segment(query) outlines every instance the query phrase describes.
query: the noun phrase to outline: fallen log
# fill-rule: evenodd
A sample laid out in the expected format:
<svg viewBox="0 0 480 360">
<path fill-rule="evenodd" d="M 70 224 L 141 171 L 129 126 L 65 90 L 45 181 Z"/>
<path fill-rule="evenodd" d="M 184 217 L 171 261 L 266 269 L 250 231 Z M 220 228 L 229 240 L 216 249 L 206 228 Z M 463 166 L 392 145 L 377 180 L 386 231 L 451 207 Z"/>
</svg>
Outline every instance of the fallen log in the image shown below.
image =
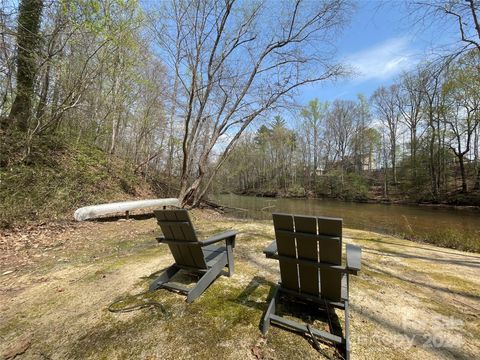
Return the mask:
<svg viewBox="0 0 480 360">
<path fill-rule="evenodd" d="M 227 209 L 229 209 L 241 211 L 248 211 L 247 209 L 235 207 L 219 204 L 209 200 L 202 200 L 201 203 L 203 205 L 212 208 L 212 209 L 224 212 Z"/>
<path fill-rule="evenodd" d="M 101 204 L 83 207 L 76 210 L 74 214 L 75 221 L 81 221 L 98 217 L 102 215 L 110 214 L 120 212 L 126 212 L 128 217 L 128 212 L 135 209 L 152 208 L 157 208 L 163 206 L 173 206 L 180 207 L 180 201 L 176 198 L 168 198 L 164 199 L 155 199 L 132 201 L 118 202 L 105 204 Z"/>
<path fill-rule="evenodd" d="M 264 211 L 271 208 L 273 208 L 277 205 L 272 205 L 264 207 L 260 210 L 263 211 Z"/>
</svg>

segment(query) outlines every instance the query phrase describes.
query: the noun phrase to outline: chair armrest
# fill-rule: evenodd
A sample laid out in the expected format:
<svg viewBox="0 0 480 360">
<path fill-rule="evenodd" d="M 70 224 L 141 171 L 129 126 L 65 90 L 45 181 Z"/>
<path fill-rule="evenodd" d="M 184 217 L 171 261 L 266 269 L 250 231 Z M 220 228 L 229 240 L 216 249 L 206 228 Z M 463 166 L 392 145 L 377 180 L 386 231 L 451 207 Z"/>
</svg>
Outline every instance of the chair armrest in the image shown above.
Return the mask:
<svg viewBox="0 0 480 360">
<path fill-rule="evenodd" d="M 263 251 L 263 253 L 267 256 L 265 257 L 270 257 L 277 253 L 277 245 L 276 240 L 273 240 Z"/>
<path fill-rule="evenodd" d="M 233 230 L 229 230 L 218 234 L 216 234 L 203 241 L 200 241 L 201 245 L 204 246 L 208 245 L 224 240 L 232 239 L 232 245 L 234 248 L 235 242 L 235 238 L 238 232 Z"/>
<path fill-rule="evenodd" d="M 346 265 L 347 269 L 351 270 L 355 274 L 359 271 L 361 270 L 361 247 L 349 244 L 347 244 L 346 247 Z"/>
</svg>

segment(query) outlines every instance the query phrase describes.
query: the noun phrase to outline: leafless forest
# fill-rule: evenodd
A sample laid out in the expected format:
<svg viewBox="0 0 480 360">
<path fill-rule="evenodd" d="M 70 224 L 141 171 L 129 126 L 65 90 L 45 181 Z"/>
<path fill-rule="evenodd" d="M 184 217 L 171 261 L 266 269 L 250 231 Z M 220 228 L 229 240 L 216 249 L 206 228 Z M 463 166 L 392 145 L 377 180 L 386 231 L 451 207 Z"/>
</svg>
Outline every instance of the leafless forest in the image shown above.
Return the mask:
<svg viewBox="0 0 480 360">
<path fill-rule="evenodd" d="M 412 71 L 402 74 L 393 85 L 378 88 L 370 98 L 360 94 L 356 101 L 338 99 L 330 103 L 314 98 L 303 108 L 296 100 L 296 95 L 303 86 L 356 75 L 353 68 L 338 61 L 334 42 L 335 34 L 345 29 L 356 5 L 345 0 L 277 2 L 274 7 L 263 1 L 244 1 L 176 0 L 161 2 L 111 0 L 107 1 L 86 1 L 1 0 L 0 74 L 1 172 L 20 166 L 29 166 L 36 161 L 32 154 L 39 143 L 69 142 L 102 149 L 110 158 L 120 157 L 133 168 L 136 176 L 161 181 L 188 206 L 197 206 L 210 190 L 303 196 L 329 196 L 349 199 L 388 198 L 393 197 L 418 201 L 440 201 L 449 196 L 463 196 L 463 202 L 480 189 L 479 63 L 480 37 L 477 1 L 409 3 L 413 21 L 427 27 L 436 21 L 458 21 L 458 43 L 448 54 L 424 61 Z"/>
</svg>

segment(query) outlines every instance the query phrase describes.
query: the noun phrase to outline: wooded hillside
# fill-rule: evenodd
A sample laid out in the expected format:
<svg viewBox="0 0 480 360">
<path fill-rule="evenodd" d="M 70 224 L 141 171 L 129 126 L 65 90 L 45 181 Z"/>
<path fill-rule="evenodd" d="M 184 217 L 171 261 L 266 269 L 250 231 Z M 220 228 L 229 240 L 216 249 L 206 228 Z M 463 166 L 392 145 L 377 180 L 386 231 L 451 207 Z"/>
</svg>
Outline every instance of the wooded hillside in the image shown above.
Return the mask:
<svg viewBox="0 0 480 360">
<path fill-rule="evenodd" d="M 336 100 L 330 103 L 314 99 L 294 115 L 293 126 L 279 116 L 245 136 L 224 167 L 218 186 L 219 190 L 246 193 L 291 196 L 326 196 L 353 200 L 384 199 L 437 202 L 445 201 L 455 204 L 480 204 L 480 118 L 479 114 L 480 94 L 480 56 L 475 49 L 462 55 L 448 57 L 442 61 L 424 63 L 413 71 L 404 74 L 392 85 L 378 88 L 368 100 L 361 93 L 356 100 Z"/>
<path fill-rule="evenodd" d="M 17 161 L 27 162 L 36 138 L 55 137 L 80 141 L 101 149 L 111 156 L 121 156 L 134 167 L 135 173 L 147 177 L 152 173 L 159 174 L 166 183 L 176 182 L 184 204 L 197 205 L 208 189 L 213 177 L 247 127 L 258 117 L 270 111 L 300 86 L 338 76 L 345 71 L 335 60 L 333 48 L 327 38 L 345 23 L 351 8 L 347 1 L 304 2 L 284 3 L 276 10 L 278 17 L 272 17 L 272 9 L 262 3 L 219 2 L 206 0 L 139 3 L 135 1 L 57 1 L 23 0 L 19 3 L 6 1 L 1 13 L 2 33 L 2 75 L 0 79 L 2 136 L 11 137 L 22 143 L 21 154 L 12 158 L 2 153 L 2 168 L 7 168 Z M 321 55 L 312 55 L 315 50 Z"/>
</svg>

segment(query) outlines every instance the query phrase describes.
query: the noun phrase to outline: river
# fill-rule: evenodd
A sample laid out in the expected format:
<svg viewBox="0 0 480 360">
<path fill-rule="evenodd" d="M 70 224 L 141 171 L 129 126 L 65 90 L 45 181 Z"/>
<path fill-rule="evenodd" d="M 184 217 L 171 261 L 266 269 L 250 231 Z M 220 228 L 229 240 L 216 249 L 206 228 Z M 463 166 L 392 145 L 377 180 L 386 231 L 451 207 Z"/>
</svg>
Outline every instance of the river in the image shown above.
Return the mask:
<svg viewBox="0 0 480 360">
<path fill-rule="evenodd" d="M 265 220 L 271 218 L 271 212 L 278 212 L 343 218 L 346 227 L 390 234 L 423 240 L 445 246 L 473 251 L 480 251 L 480 209 L 459 209 L 451 207 L 440 207 L 413 205 L 385 204 L 374 204 L 347 202 L 333 200 L 315 199 L 269 198 L 228 194 L 214 195 L 214 200 L 220 204 L 244 209 L 247 211 L 231 211 L 231 215 L 240 218 L 248 218 Z"/>
</svg>

